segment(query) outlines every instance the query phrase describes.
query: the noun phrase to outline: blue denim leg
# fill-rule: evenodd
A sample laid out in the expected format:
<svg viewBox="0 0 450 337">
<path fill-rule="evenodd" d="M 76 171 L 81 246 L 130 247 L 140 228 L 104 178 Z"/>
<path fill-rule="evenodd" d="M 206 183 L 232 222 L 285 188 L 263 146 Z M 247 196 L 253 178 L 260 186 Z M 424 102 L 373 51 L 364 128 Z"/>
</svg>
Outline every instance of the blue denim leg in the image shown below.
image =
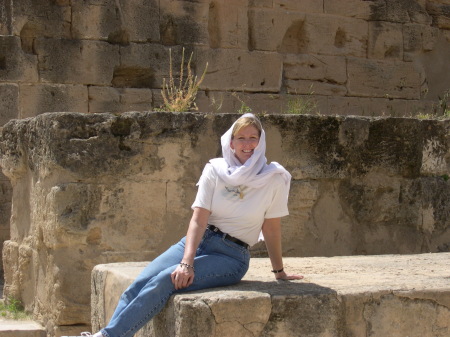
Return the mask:
<svg viewBox="0 0 450 337">
<path fill-rule="evenodd" d="M 185 238 L 171 247 L 147 266 L 130 286 L 122 295 L 108 326 L 101 330 L 106 337 L 131 337 L 145 324 L 161 311 L 172 294 L 213 287 L 230 285 L 239 282 L 248 270 L 250 254 L 246 248 L 227 240 L 222 236 L 211 231 L 207 230 L 197 250 L 194 262 L 195 270 L 194 282 L 190 287 L 176 291 L 173 285 L 170 276 L 178 265 L 184 255 Z"/>
</svg>

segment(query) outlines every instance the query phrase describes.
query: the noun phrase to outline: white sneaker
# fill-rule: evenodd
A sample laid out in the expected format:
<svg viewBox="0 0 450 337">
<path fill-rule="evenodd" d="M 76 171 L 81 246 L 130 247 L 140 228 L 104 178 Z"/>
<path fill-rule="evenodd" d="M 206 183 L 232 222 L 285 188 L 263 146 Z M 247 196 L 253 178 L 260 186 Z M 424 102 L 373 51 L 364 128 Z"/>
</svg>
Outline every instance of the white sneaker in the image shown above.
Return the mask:
<svg viewBox="0 0 450 337">
<path fill-rule="evenodd" d="M 104 337 L 102 333 L 100 332 L 98 332 L 93 335 L 89 332 L 82 332 L 80 336 L 61 336 L 64 337 Z"/>
</svg>

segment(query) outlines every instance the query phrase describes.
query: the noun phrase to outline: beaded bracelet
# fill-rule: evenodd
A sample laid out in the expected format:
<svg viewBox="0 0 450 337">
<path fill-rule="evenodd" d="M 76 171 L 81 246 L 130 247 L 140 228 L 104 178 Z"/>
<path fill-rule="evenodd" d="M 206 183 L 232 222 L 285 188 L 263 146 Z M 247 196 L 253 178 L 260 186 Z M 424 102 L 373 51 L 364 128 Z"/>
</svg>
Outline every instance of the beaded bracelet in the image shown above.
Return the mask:
<svg viewBox="0 0 450 337">
<path fill-rule="evenodd" d="M 180 265 L 185 267 L 188 268 L 192 268 L 192 269 L 195 273 L 195 269 L 194 266 L 188 264 L 183 262 L 180 262 Z"/>
<path fill-rule="evenodd" d="M 271 272 L 276 274 L 279 273 L 283 272 L 284 270 L 284 268 L 279 269 L 281 270 L 272 270 Z"/>
</svg>

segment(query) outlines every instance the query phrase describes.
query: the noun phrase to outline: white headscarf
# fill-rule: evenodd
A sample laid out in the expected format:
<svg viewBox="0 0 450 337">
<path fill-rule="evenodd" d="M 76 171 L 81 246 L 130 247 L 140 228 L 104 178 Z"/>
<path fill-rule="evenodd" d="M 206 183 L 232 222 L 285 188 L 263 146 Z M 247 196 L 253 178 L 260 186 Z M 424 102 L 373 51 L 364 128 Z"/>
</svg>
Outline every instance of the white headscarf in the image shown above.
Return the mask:
<svg viewBox="0 0 450 337">
<path fill-rule="evenodd" d="M 283 166 L 276 162 L 271 162 L 269 165 L 265 156 L 266 147 L 265 132 L 262 128 L 258 145 L 254 150 L 253 155 L 242 165 L 230 147 L 232 136 L 232 132 L 236 121 L 225 134 L 221 136 L 222 154 L 223 158 L 216 158 L 209 160 L 219 177 L 223 179 L 227 185 L 236 186 L 242 185 L 254 188 L 258 188 L 264 186 L 274 174 L 282 174 L 289 191 L 291 175 Z M 246 113 L 241 118 L 247 117 L 257 119 L 252 113 Z"/>
</svg>

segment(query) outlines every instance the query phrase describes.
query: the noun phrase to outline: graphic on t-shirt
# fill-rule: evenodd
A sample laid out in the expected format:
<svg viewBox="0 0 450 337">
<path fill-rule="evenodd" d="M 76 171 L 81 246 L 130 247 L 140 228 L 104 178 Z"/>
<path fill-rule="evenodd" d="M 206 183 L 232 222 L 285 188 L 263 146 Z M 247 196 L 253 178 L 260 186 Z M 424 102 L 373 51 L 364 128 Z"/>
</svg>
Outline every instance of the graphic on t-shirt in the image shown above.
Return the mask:
<svg viewBox="0 0 450 337">
<path fill-rule="evenodd" d="M 225 188 L 227 192 L 232 194 L 233 197 L 239 196 L 240 199 L 243 199 L 244 197 L 244 192 L 246 188 L 247 187 L 243 186 L 239 185 L 241 186 L 234 186 L 228 187 L 230 186 L 225 186 Z"/>
</svg>

